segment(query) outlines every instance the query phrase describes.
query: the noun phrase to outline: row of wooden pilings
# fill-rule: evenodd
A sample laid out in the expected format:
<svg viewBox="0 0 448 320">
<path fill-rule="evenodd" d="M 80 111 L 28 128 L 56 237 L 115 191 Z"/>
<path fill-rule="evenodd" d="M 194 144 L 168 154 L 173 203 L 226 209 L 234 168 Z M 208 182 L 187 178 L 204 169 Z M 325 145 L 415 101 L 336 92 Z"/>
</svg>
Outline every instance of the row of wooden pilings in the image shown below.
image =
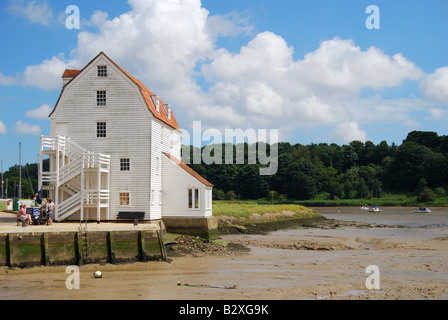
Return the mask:
<svg viewBox="0 0 448 320">
<path fill-rule="evenodd" d="M 119 263 L 137 261 L 144 261 L 167 260 L 166 252 L 162 234 L 160 230 L 106 231 L 81 231 L 55 232 L 16 232 L 0 234 L 0 266 L 16 267 L 64 265 L 77 265 L 93 263 Z"/>
</svg>

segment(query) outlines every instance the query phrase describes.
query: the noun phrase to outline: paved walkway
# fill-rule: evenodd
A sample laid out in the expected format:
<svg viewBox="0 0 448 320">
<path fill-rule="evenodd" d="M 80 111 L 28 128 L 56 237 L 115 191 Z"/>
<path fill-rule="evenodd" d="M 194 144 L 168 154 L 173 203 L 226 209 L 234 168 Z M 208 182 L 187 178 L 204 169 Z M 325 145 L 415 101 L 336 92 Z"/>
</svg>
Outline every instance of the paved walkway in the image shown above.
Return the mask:
<svg viewBox="0 0 448 320">
<path fill-rule="evenodd" d="M 31 225 L 27 227 L 17 226 L 16 217 L 16 213 L 5 212 L 0 212 L 0 234 L 5 233 L 12 233 L 57 232 L 78 231 L 81 223 L 54 223 L 52 226 L 40 225 L 41 226 Z M 159 225 L 156 221 L 155 223 L 139 223 L 137 227 L 132 223 L 103 223 L 99 224 L 95 223 L 87 223 L 87 231 L 133 231 L 131 230 L 140 231 L 147 230 L 154 231 L 159 230 Z"/>
</svg>

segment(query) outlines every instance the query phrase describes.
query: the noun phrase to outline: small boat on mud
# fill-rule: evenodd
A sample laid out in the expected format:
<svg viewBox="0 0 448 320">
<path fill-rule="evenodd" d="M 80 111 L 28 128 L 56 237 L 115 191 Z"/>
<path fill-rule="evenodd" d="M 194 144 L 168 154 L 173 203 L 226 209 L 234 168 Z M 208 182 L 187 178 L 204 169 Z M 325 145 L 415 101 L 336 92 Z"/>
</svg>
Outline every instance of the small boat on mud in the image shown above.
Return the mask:
<svg viewBox="0 0 448 320">
<path fill-rule="evenodd" d="M 431 213 L 431 210 L 429 208 L 421 206 L 422 207 L 414 209 L 414 213 Z"/>
<path fill-rule="evenodd" d="M 376 206 L 371 206 L 373 207 L 369 208 L 368 212 L 378 213 L 381 212 L 381 209 Z"/>
<path fill-rule="evenodd" d="M 370 207 L 363 205 L 360 208 L 360 210 L 368 212 L 378 213 L 381 212 L 381 209 L 376 206 L 372 206 Z"/>
</svg>

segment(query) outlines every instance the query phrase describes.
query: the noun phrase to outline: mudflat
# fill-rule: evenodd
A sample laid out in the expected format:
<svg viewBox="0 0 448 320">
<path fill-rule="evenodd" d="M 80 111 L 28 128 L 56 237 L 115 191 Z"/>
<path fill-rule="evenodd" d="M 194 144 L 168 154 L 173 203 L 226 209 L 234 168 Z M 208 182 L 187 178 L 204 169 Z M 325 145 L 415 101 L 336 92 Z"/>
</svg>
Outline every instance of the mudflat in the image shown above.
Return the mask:
<svg viewBox="0 0 448 320">
<path fill-rule="evenodd" d="M 448 293 L 448 209 L 440 208 L 427 215 L 417 215 L 411 212 L 411 208 L 394 208 L 378 214 L 360 212 L 358 208 L 316 208 L 326 219 L 271 232 L 239 233 L 221 235 L 221 242 L 210 243 L 191 237 L 181 237 L 166 245 L 170 262 L 151 262 L 116 265 L 109 264 L 80 266 L 79 290 L 67 290 L 66 282 L 69 276 L 66 272 L 66 267 L 40 267 L 21 269 L 0 268 L 0 299 L 50 299 L 160 300 L 323 300 L 404 299 L 413 300 L 428 299 L 447 300 Z M 365 282 L 371 274 L 366 272 L 369 266 L 377 266 L 379 289 L 368 289 Z M 99 279 L 92 277 L 95 270 L 100 270 L 104 276 Z"/>
</svg>

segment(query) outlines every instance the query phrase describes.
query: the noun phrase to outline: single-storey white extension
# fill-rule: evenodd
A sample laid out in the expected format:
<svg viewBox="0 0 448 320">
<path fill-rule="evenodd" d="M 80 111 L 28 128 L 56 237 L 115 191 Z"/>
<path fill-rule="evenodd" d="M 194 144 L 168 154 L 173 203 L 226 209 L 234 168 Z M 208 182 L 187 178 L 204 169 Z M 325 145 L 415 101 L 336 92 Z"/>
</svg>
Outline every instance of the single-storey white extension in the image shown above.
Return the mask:
<svg viewBox="0 0 448 320">
<path fill-rule="evenodd" d="M 45 156 L 50 158 L 50 172 L 39 171 L 39 183 L 56 205 L 54 221 L 67 221 L 115 221 L 120 219 L 158 221 L 166 218 L 173 222 L 182 219 L 208 219 L 212 217 L 212 184 L 181 162 L 181 132 L 170 105 L 165 103 L 137 79 L 124 70 L 105 54 L 101 52 L 81 70 L 66 70 L 63 75 L 63 87 L 57 103 L 49 116 L 51 120 L 51 137 L 41 136 L 40 169 Z"/>
</svg>

